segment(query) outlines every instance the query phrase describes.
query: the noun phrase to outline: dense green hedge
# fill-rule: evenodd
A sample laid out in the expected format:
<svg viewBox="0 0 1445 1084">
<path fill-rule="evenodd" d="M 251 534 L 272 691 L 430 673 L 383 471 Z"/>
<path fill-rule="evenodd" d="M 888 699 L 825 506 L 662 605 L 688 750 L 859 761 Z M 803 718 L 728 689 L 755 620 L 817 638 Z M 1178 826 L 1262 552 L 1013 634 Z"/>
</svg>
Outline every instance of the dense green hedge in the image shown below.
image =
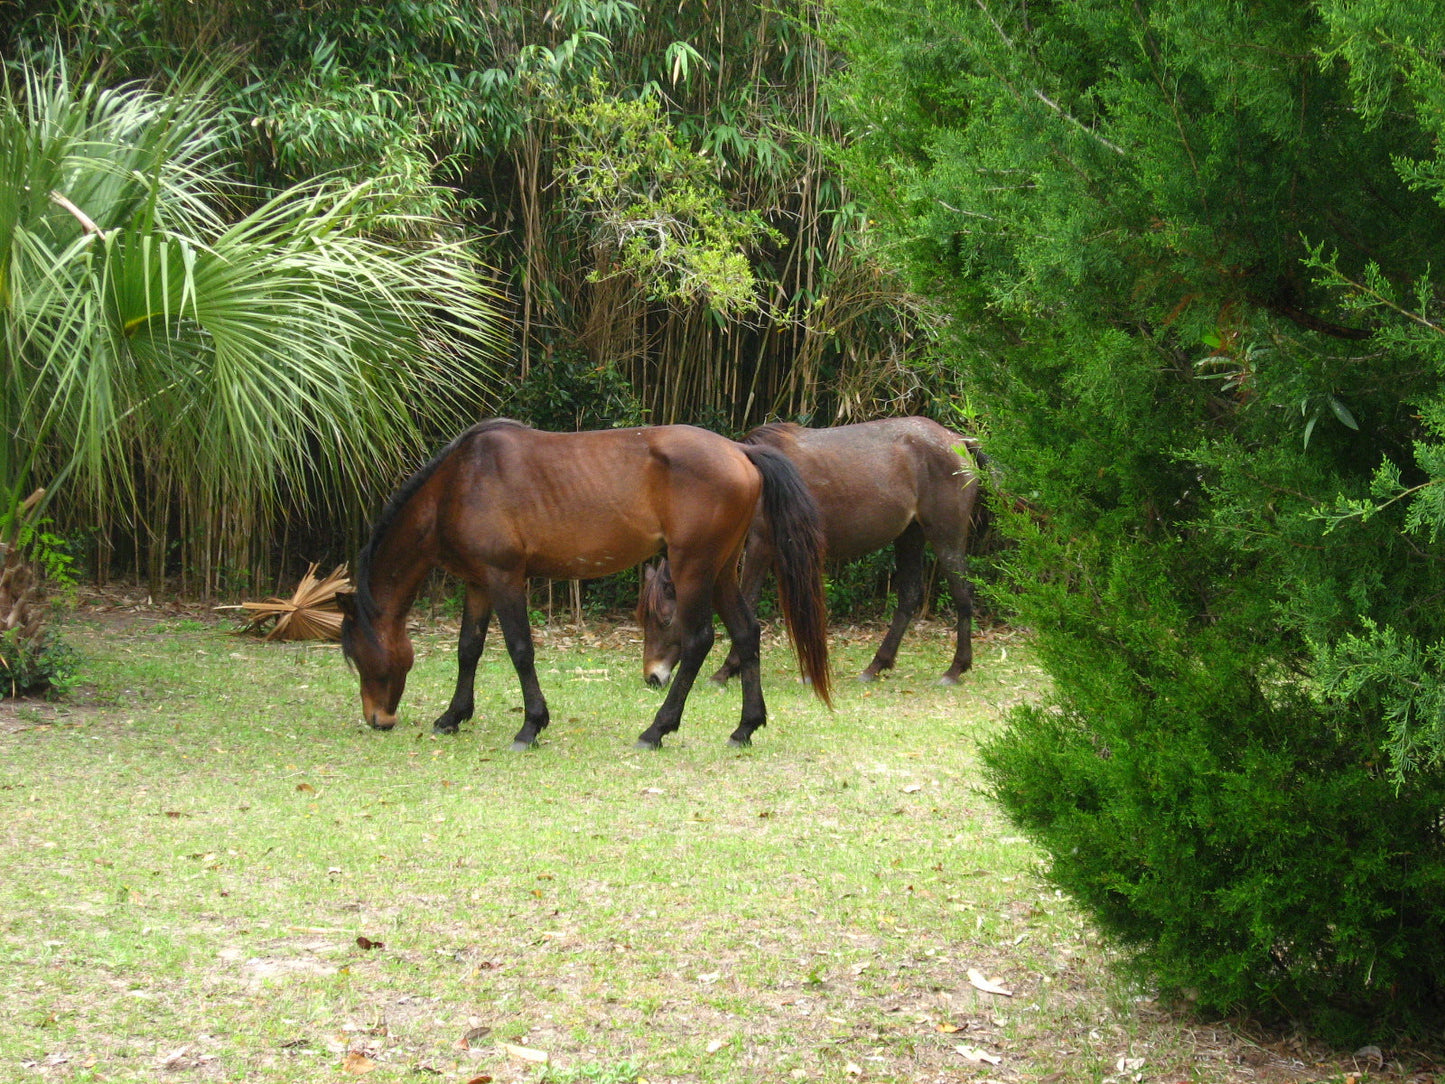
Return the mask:
<svg viewBox="0 0 1445 1084">
<path fill-rule="evenodd" d="M 1019 711 L 986 755 L 990 782 L 1010 814 L 1048 850 L 1051 876 L 1125 946 L 1140 976 L 1209 1008 L 1308 1018 L 1336 1035 L 1377 1034 L 1384 1024 L 1436 1029 L 1445 987 L 1445 549 L 1445 325 L 1432 270 L 1445 266 L 1442 49 L 1445 33 L 1434 4 L 1350 0 L 1232 5 L 1194 0 L 1108 0 L 1021 4 L 835 0 L 837 44 L 852 61 L 834 92 L 854 123 L 845 157 L 851 181 L 867 195 L 883 248 L 946 315 L 943 351 L 985 416 L 1011 533 L 1009 601 L 1033 629 L 1056 690 L 1048 704 Z"/>
</svg>

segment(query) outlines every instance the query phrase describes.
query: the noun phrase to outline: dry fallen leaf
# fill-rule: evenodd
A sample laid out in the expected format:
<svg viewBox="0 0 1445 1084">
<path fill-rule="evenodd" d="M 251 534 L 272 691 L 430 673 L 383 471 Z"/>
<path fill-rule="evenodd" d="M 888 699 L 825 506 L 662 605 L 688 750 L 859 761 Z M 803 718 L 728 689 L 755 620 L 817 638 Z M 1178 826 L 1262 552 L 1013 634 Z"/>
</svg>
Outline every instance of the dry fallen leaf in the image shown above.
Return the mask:
<svg viewBox="0 0 1445 1084">
<path fill-rule="evenodd" d="M 381 941 L 373 940 L 363 935 L 359 935 L 356 939 L 357 946 L 363 950 L 379 950 L 385 948 L 385 943 Z"/>
<path fill-rule="evenodd" d="M 343 1071 L 356 1075 L 362 1075 L 372 1072 L 376 1067 L 376 1063 L 371 1059 L 358 1051 L 352 1050 L 347 1053 L 341 1067 Z"/>
<path fill-rule="evenodd" d="M 967 974 L 970 984 L 981 991 L 992 994 L 1009 997 L 1013 996 L 1012 992 L 1003 987 L 995 980 L 986 978 L 983 973 L 975 969 L 968 969 Z"/>
<path fill-rule="evenodd" d="M 1002 1058 L 981 1049 L 963 1045 L 959 1045 L 954 1048 L 957 1053 L 964 1057 L 968 1061 L 993 1065 L 1001 1064 Z"/>
<path fill-rule="evenodd" d="M 178 1064 L 190 1050 L 190 1045 L 186 1044 L 168 1053 L 161 1059 L 160 1066 L 165 1069 L 172 1069 L 176 1068 Z"/>
<path fill-rule="evenodd" d="M 500 1043 L 499 1046 L 509 1055 L 516 1058 L 534 1063 L 543 1064 L 549 1063 L 550 1057 L 548 1053 L 534 1049 L 507 1043 Z"/>
</svg>

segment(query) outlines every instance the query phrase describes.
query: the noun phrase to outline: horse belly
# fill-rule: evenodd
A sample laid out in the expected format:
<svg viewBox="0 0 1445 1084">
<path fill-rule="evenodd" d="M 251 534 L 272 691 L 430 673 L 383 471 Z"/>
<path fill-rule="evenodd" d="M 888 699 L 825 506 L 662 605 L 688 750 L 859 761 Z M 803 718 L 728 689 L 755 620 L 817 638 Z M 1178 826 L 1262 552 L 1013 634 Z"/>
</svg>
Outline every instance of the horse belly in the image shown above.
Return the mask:
<svg viewBox="0 0 1445 1084">
<path fill-rule="evenodd" d="M 637 565 L 658 552 L 659 547 L 653 545 L 645 550 L 603 546 L 563 554 L 539 553 L 530 555 L 526 564 L 527 575 L 555 579 L 592 579 L 614 574 Z"/>
<path fill-rule="evenodd" d="M 575 516 L 566 522 L 564 530 L 546 535 L 536 534 L 526 540 L 526 569 L 528 575 L 557 579 L 591 579 L 613 574 L 635 566 L 657 553 L 661 547 L 660 533 L 646 524 L 603 515 Z"/>
<path fill-rule="evenodd" d="M 833 563 L 850 561 L 890 545 L 913 522 L 917 510 L 910 491 L 904 490 L 888 492 L 869 486 L 831 486 L 824 484 L 812 489 L 821 509 L 829 559 Z"/>
</svg>

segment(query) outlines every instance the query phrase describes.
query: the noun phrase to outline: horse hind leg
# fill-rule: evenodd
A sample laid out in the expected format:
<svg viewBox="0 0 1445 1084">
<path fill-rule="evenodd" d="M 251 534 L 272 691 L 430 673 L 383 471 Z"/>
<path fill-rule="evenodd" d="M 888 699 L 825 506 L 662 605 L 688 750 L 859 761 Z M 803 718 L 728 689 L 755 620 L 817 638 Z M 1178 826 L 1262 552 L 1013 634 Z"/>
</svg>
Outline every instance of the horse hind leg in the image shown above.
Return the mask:
<svg viewBox="0 0 1445 1084">
<path fill-rule="evenodd" d="M 524 702 L 524 723 L 515 736 L 511 748 L 515 751 L 523 751 L 535 747 L 541 733 L 549 724 L 549 711 L 538 680 L 535 667 L 535 651 L 526 606 L 525 581 L 518 583 L 507 583 L 501 591 L 493 587 L 492 594 L 494 607 L 507 649 L 520 683 Z"/>
<path fill-rule="evenodd" d="M 678 570 L 675 564 L 673 570 L 678 590 L 678 606 L 676 619 L 681 629 L 681 655 L 664 701 L 655 716 L 652 725 L 640 735 L 636 743 L 639 748 L 660 749 L 663 737 L 679 728 L 683 707 L 705 659 L 715 640 L 710 606 L 698 600 L 698 591 L 686 592 L 677 578 Z"/>
<path fill-rule="evenodd" d="M 972 646 L 973 586 L 966 573 L 967 563 L 965 558 L 947 559 L 939 557 L 955 605 L 957 626 L 955 652 L 950 668 L 939 678 L 938 685 L 957 685 L 962 674 L 970 669 L 972 664 Z"/>
<path fill-rule="evenodd" d="M 774 557 L 771 541 L 764 538 L 755 532 L 749 539 L 741 564 L 739 584 L 743 601 L 751 618 L 756 619 L 764 581 L 772 568 Z M 714 683 L 724 687 L 729 679 L 742 673 L 743 663 L 737 640 L 729 627 L 731 642 L 729 653 L 723 664 L 709 679 Z"/>
<path fill-rule="evenodd" d="M 898 648 L 905 633 L 921 608 L 923 595 L 923 571 L 924 537 L 921 529 L 915 521 L 894 541 L 895 561 L 895 584 L 897 603 L 888 631 L 869 665 L 859 676 L 859 681 L 870 682 L 895 665 Z"/>
<path fill-rule="evenodd" d="M 434 721 L 432 729 L 435 734 L 455 734 L 461 724 L 474 716 L 474 689 L 476 669 L 483 652 L 487 630 L 491 615 L 490 602 L 484 590 L 468 584 L 458 645 L 458 673 L 457 682 L 449 707 Z"/>
<path fill-rule="evenodd" d="M 753 733 L 766 724 L 766 708 L 761 688 L 760 665 L 760 630 L 755 611 L 735 585 L 731 589 L 720 584 L 715 605 L 732 642 L 729 662 L 736 660 L 736 672 L 740 675 L 743 694 L 742 712 L 739 725 L 729 739 L 730 744 L 737 746 L 750 746 Z"/>
<path fill-rule="evenodd" d="M 957 685 L 963 673 L 970 669 L 972 664 L 972 648 L 973 586 L 968 576 L 968 550 L 972 512 L 977 495 L 976 490 L 971 486 L 963 492 L 961 504 L 936 507 L 933 515 L 923 517 L 923 530 L 936 556 L 952 595 L 956 614 L 956 647 L 951 665 L 940 677 L 938 683 L 942 685 Z"/>
</svg>

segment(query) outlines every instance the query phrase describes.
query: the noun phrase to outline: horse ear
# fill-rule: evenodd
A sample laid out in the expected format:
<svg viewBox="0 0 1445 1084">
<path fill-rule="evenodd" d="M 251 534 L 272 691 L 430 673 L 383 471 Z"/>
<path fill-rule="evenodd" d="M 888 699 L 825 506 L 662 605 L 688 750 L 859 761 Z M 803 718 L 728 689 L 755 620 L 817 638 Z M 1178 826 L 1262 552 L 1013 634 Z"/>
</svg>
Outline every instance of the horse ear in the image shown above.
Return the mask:
<svg viewBox="0 0 1445 1084">
<path fill-rule="evenodd" d="M 355 620 L 356 616 L 355 594 L 354 590 L 338 590 L 334 596 L 338 608 L 345 617 Z"/>
</svg>

